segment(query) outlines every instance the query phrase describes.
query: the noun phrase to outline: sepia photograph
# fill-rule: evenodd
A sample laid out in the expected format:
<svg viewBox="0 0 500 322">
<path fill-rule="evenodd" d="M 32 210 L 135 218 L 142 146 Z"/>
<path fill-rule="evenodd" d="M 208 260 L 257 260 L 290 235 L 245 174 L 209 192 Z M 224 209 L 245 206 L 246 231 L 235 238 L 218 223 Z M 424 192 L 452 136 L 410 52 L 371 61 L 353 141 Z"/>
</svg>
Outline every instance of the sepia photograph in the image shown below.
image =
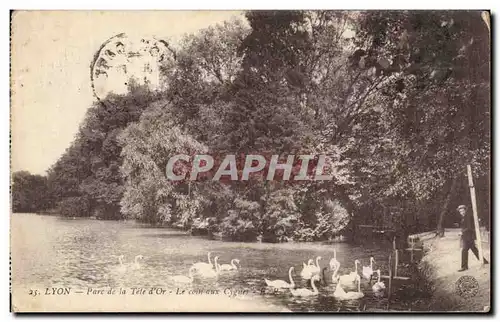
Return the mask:
<svg viewBox="0 0 500 322">
<path fill-rule="evenodd" d="M 491 11 L 479 10 L 169 10 L 11 10 L 10 23 L 10 311 L 14 313 L 120 313 L 208 313 L 393 313 L 492 312 L 491 294 L 492 138 Z"/>
</svg>

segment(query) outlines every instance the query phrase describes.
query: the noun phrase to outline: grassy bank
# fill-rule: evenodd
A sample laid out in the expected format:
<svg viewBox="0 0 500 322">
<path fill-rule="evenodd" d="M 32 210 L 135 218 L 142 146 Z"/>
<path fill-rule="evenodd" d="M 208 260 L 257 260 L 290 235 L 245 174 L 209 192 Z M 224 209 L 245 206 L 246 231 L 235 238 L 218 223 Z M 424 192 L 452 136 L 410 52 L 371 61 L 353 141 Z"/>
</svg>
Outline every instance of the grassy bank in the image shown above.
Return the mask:
<svg viewBox="0 0 500 322">
<path fill-rule="evenodd" d="M 458 272 L 461 264 L 461 259 L 459 229 L 450 229 L 445 232 L 445 237 L 429 239 L 423 243 L 427 251 L 420 264 L 420 268 L 422 273 L 428 282 L 432 292 L 432 296 L 428 306 L 428 311 L 454 311 L 477 312 L 488 312 L 491 305 L 491 300 L 490 265 L 481 266 L 481 262 L 477 260 L 470 250 L 469 255 L 469 270 L 462 272 Z M 479 289 L 476 295 L 467 299 L 460 296 L 456 289 L 456 283 L 459 278 L 467 275 L 474 277 L 479 282 Z M 490 261 L 490 248 L 489 243 L 482 242 L 483 247 L 484 257 Z"/>
</svg>

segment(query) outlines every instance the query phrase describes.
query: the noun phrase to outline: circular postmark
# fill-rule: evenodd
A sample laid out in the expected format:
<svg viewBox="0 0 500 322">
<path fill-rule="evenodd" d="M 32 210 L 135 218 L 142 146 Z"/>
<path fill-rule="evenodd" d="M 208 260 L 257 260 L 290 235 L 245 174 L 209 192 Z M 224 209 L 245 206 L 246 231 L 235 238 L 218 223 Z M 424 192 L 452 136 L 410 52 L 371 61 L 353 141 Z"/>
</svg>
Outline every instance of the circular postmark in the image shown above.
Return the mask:
<svg viewBox="0 0 500 322">
<path fill-rule="evenodd" d="M 166 41 L 157 39 L 152 36 L 129 35 L 122 33 L 110 38 L 104 42 L 95 54 L 90 67 L 91 77 L 91 85 L 95 96 L 100 100 L 106 98 L 108 94 L 113 93 L 119 95 L 128 93 L 131 79 L 139 86 L 140 85 L 151 90 L 158 90 L 162 85 L 163 79 L 160 71 L 161 67 L 173 62 L 174 58 L 174 54 Z"/>
<path fill-rule="evenodd" d="M 478 281 L 472 276 L 466 275 L 465 276 L 461 276 L 457 281 L 455 285 L 456 289 L 456 292 L 462 297 L 467 299 L 473 297 L 478 293 L 479 289 L 479 285 Z"/>
</svg>

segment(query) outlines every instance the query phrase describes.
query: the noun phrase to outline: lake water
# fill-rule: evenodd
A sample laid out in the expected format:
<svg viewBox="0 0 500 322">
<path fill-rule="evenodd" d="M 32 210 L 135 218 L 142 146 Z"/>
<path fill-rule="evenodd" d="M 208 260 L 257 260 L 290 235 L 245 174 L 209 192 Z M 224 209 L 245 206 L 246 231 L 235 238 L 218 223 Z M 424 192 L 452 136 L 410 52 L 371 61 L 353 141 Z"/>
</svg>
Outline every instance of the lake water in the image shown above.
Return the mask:
<svg viewBox="0 0 500 322">
<path fill-rule="evenodd" d="M 193 236 L 181 231 L 164 228 L 151 228 L 131 221 L 123 222 L 86 219 L 67 219 L 59 217 L 30 214 L 13 214 L 11 218 L 12 270 L 12 287 L 23 291 L 32 287 L 71 287 L 75 289 L 123 288 L 142 287 L 149 289 L 153 287 L 177 291 L 177 287 L 188 292 L 195 290 L 219 290 L 220 298 L 231 297 L 230 293 L 240 292 L 237 297 L 242 297 L 266 310 L 266 306 L 293 311 L 329 311 L 383 308 L 388 300 L 374 297 L 370 285 L 364 281 L 361 287 L 365 295 L 362 300 L 352 302 L 338 301 L 333 296 L 334 286 L 331 282 L 331 270 L 325 271 L 326 281 L 318 285 L 319 294 L 308 298 L 294 298 L 288 290 L 274 292 L 266 288 L 264 278 L 288 280 L 288 269 L 293 266 L 295 270 L 293 276 L 298 287 L 312 287 L 299 276 L 304 261 L 321 256 L 320 266 L 327 266 L 333 255 L 333 248 L 337 249 L 337 258 L 341 263 L 340 273 L 347 273 L 353 270 L 355 258 L 368 267 L 370 255 L 375 258 L 375 269 L 380 267 L 383 276 L 388 274 L 387 265 L 389 250 L 386 246 L 355 246 L 344 243 L 329 244 L 319 243 L 295 243 L 275 244 L 224 242 Z M 168 279 L 174 275 L 187 275 L 191 265 L 196 262 L 207 262 L 207 254 L 210 250 L 213 256 L 219 256 L 219 263 L 229 263 L 234 257 L 240 260 L 241 268 L 234 272 L 223 272 L 214 280 L 201 279 L 188 286 L 179 286 Z M 131 263 L 138 254 L 143 256 L 140 268 L 123 272 L 119 268 L 118 255 L 124 255 L 125 263 Z M 400 309 L 406 309 L 411 301 L 405 301 L 407 290 L 403 285 L 394 304 Z"/>
</svg>

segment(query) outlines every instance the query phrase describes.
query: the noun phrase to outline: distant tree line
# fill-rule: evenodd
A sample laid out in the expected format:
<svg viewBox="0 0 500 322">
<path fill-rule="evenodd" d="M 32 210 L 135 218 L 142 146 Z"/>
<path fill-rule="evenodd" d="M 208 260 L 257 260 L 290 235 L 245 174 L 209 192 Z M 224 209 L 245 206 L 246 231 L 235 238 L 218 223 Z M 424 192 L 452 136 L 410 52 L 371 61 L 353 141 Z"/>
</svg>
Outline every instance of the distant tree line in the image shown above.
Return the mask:
<svg viewBox="0 0 500 322">
<path fill-rule="evenodd" d="M 490 33 L 479 12 L 457 11 L 378 11 L 362 12 L 320 11 L 251 11 L 246 13 L 246 22 L 238 20 L 228 21 L 185 37 L 176 50 L 175 64 L 161 66 L 168 88 L 158 93 L 133 85 L 128 95 L 108 97 L 90 108 L 72 144 L 48 172 L 45 186 L 63 216 L 93 216 L 104 219 L 132 218 L 155 225 L 160 224 L 216 234 L 231 240 L 285 241 L 290 240 L 325 240 L 341 234 L 353 235 L 356 224 L 364 223 L 390 225 L 409 233 L 452 225 L 456 204 L 469 202 L 465 165 L 472 164 L 475 175 L 481 215 L 484 223 L 489 218 L 490 120 Z M 165 165 L 170 156 L 181 153 L 237 154 L 327 154 L 334 177 L 333 181 L 312 181 L 294 185 L 283 181 L 253 180 L 227 183 L 198 181 L 173 184 L 165 178 Z"/>
<path fill-rule="evenodd" d="M 15 212 L 35 212 L 47 209 L 51 207 L 51 200 L 50 195 L 46 192 L 48 191 L 47 178 L 44 176 L 31 174 L 27 171 L 16 171 L 12 176 L 11 194 L 12 198 L 12 210 Z"/>
</svg>

